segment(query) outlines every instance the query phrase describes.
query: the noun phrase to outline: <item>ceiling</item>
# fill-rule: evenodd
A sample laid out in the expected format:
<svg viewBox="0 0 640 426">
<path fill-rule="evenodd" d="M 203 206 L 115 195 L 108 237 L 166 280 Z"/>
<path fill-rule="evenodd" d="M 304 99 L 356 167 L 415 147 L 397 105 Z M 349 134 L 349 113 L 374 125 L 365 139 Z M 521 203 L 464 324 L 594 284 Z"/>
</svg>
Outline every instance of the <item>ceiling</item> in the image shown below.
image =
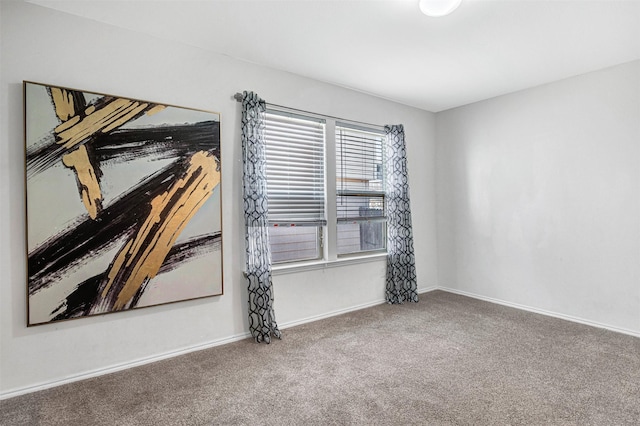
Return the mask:
<svg viewBox="0 0 640 426">
<path fill-rule="evenodd" d="M 33 3 L 157 37 L 176 41 L 236 58 L 368 93 L 433 112 L 447 109 L 630 61 L 640 59 L 640 0 L 536 0 L 463 0 L 458 10 L 446 17 L 430 18 L 419 13 L 418 0 L 384 0 L 352 1 L 306 0 L 164 1 L 28 0 Z"/>
</svg>

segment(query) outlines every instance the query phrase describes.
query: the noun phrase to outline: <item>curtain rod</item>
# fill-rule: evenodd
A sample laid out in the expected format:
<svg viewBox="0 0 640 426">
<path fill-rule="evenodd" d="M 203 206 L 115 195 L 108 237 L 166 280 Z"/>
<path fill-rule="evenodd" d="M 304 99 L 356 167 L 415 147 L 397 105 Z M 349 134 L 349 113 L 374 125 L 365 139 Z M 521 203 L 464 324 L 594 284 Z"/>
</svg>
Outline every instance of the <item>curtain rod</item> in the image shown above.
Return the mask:
<svg viewBox="0 0 640 426">
<path fill-rule="evenodd" d="M 286 110 L 310 114 L 320 117 L 332 119 L 344 122 L 347 122 L 359 124 L 372 127 L 379 129 L 384 130 L 385 126 L 383 125 L 374 124 L 355 120 L 346 119 L 339 117 L 332 116 L 324 114 L 321 114 L 305 110 L 289 107 L 271 103 L 265 101 L 268 105 Z M 233 98 L 238 102 L 242 102 L 243 94 L 238 92 L 234 94 Z"/>
</svg>

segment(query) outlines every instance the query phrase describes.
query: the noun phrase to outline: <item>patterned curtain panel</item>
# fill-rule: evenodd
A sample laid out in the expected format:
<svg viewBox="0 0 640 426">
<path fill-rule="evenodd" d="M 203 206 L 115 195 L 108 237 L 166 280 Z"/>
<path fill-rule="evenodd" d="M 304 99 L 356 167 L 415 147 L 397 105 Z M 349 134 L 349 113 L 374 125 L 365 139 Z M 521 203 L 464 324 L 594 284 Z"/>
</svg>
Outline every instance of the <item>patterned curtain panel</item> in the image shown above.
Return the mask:
<svg viewBox="0 0 640 426">
<path fill-rule="evenodd" d="M 387 252 L 386 299 L 388 303 L 395 304 L 408 302 L 418 302 L 417 285 L 409 194 L 409 188 L 404 133 L 403 125 L 385 126 L 386 140 L 386 191 L 385 200 L 388 229 L 387 234 Z"/>
<path fill-rule="evenodd" d="M 252 92 L 244 91 L 242 105 L 242 137 L 243 159 L 243 194 L 246 232 L 246 270 L 249 298 L 248 303 L 250 332 L 257 342 L 263 342 L 270 343 L 272 334 L 280 339 L 281 334 L 277 326 L 273 306 L 273 293 L 271 271 L 271 257 L 268 233 L 268 221 L 267 186 L 265 170 L 264 119 L 266 107 L 265 102 Z"/>
</svg>

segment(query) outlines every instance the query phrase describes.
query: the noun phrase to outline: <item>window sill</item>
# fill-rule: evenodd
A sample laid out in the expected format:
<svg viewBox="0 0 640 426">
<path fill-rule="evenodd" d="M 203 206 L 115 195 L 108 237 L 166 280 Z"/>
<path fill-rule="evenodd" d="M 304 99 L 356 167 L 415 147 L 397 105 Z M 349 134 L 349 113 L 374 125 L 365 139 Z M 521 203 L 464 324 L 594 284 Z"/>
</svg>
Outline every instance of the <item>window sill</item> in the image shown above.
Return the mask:
<svg viewBox="0 0 640 426">
<path fill-rule="evenodd" d="M 377 253 L 373 254 L 355 256 L 340 258 L 331 261 L 325 260 L 320 260 L 305 262 L 300 262 L 289 264 L 276 265 L 272 266 L 272 275 L 282 275 L 292 273 L 296 273 L 305 271 L 318 270 L 337 267 L 372 262 L 383 260 L 387 258 L 387 253 Z"/>
</svg>

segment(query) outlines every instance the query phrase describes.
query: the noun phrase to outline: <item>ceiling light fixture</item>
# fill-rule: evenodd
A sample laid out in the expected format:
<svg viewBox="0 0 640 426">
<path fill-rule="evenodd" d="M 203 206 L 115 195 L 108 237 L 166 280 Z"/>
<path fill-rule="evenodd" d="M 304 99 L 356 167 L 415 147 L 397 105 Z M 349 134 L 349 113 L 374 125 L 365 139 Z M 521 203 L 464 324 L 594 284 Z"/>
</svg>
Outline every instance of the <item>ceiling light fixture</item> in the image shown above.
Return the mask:
<svg viewBox="0 0 640 426">
<path fill-rule="evenodd" d="M 460 4 L 462 0 L 419 0 L 419 6 L 420 10 L 426 15 L 432 17 L 439 17 L 447 15 L 453 12 Z"/>
</svg>

